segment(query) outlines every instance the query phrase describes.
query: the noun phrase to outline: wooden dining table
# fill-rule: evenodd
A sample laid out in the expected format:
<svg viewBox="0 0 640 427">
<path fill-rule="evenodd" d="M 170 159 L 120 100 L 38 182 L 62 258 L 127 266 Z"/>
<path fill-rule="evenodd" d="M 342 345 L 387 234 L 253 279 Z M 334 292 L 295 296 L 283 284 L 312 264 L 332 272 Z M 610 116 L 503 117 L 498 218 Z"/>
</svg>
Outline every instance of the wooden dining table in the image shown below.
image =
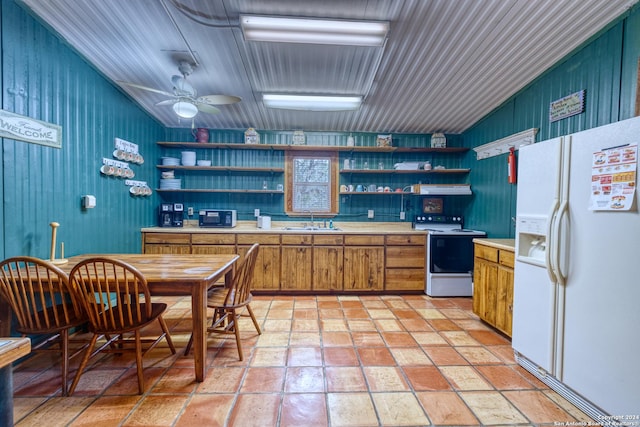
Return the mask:
<svg viewBox="0 0 640 427">
<path fill-rule="evenodd" d="M 240 256 L 235 254 L 89 254 L 70 257 L 67 263 L 58 265 L 64 272 L 69 273 L 75 265 L 81 261 L 91 257 L 103 257 L 121 260 L 135 267 L 145 276 L 152 296 L 191 296 L 193 329 L 193 349 L 196 381 L 200 382 L 204 380 L 206 371 L 207 335 L 207 290 L 224 277 L 225 285 L 230 285 L 233 275 L 233 268 Z"/>
</svg>

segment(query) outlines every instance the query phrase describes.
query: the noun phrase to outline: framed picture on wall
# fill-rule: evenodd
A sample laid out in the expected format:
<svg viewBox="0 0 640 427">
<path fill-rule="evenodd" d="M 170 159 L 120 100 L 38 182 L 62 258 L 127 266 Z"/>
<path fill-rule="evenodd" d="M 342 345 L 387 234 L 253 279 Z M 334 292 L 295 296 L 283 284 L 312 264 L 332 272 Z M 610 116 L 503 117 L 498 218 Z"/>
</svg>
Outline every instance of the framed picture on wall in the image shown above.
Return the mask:
<svg viewBox="0 0 640 427">
<path fill-rule="evenodd" d="M 425 197 L 423 200 L 423 213 L 436 214 L 443 214 L 443 198 Z"/>
</svg>

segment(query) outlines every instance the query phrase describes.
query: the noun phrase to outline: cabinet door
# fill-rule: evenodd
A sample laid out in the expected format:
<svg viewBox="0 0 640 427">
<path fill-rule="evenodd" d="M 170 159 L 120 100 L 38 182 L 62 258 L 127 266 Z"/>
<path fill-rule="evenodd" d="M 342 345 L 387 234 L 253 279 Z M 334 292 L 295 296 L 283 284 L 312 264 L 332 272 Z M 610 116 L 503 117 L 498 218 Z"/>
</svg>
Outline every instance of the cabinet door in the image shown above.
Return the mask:
<svg viewBox="0 0 640 427">
<path fill-rule="evenodd" d="M 497 288 L 496 295 L 497 299 L 496 304 L 496 322 L 495 326 L 500 330 L 510 336 L 512 335 L 513 300 L 513 282 L 514 278 L 513 269 L 500 266 L 497 271 Z"/>
<path fill-rule="evenodd" d="M 280 245 L 270 245 L 260 244 L 253 277 L 252 285 L 252 289 L 257 290 L 278 290 L 280 286 Z M 238 245 L 238 254 L 243 257 L 251 246 L 249 245 Z"/>
<path fill-rule="evenodd" d="M 496 292 L 498 272 L 498 267 L 496 263 L 490 262 L 476 257 L 474 261 L 474 285 L 473 310 L 479 317 L 492 325 L 495 325 L 496 311 Z"/>
<path fill-rule="evenodd" d="M 342 246 L 316 246 L 313 250 L 313 290 L 317 290 L 326 291 L 330 290 L 343 291 L 343 257 L 344 255 Z"/>
<path fill-rule="evenodd" d="M 145 244 L 144 249 L 144 254 L 191 254 L 191 249 L 189 245 L 167 244 Z"/>
<path fill-rule="evenodd" d="M 368 247 L 346 246 L 344 249 L 344 286 L 345 291 L 352 291 L 356 290 L 369 291 L 378 291 L 383 289 L 384 275 L 384 247 Z"/>
<path fill-rule="evenodd" d="M 312 264 L 312 250 L 310 246 L 296 246 L 282 245 L 281 270 L 281 290 L 300 290 L 307 291 L 311 290 L 312 282 L 311 278 Z"/>
</svg>

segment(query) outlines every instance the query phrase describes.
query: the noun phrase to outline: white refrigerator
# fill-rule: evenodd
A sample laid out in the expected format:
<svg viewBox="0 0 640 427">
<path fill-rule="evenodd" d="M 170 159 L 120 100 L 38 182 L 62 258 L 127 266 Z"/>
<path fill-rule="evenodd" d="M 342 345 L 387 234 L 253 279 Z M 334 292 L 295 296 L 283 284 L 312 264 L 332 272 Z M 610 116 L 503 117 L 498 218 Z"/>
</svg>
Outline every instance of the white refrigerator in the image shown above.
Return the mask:
<svg viewBox="0 0 640 427">
<path fill-rule="evenodd" d="M 593 129 L 521 147 L 518 162 L 516 245 L 512 343 L 518 363 L 596 420 L 612 426 L 611 415 L 623 425 L 640 425 L 640 215 L 637 209 L 637 154 L 625 168 L 636 171 L 634 183 L 632 174 L 618 175 L 613 162 L 605 172 L 595 167 L 603 155 L 623 151 L 631 157 L 634 145 L 640 144 L 640 116 Z M 630 209 L 611 209 L 613 205 L 607 205 L 621 189 L 621 184 L 627 197 L 633 197 L 634 202 Z M 613 188 L 602 185 L 608 172 L 614 173 Z M 592 210 L 596 199 L 600 208 Z"/>
</svg>

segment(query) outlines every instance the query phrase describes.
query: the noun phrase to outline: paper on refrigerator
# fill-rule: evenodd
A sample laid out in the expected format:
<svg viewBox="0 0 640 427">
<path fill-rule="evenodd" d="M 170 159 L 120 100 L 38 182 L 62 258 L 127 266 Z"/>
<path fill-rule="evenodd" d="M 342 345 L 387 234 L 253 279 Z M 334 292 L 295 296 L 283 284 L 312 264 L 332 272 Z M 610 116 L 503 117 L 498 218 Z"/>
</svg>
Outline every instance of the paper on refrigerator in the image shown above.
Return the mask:
<svg viewBox="0 0 640 427">
<path fill-rule="evenodd" d="M 635 196 L 635 189 L 637 182 L 637 162 L 638 146 L 636 144 L 604 149 L 593 153 L 592 164 L 592 175 L 590 205 L 588 209 L 596 211 L 623 211 L 631 209 Z"/>
</svg>

